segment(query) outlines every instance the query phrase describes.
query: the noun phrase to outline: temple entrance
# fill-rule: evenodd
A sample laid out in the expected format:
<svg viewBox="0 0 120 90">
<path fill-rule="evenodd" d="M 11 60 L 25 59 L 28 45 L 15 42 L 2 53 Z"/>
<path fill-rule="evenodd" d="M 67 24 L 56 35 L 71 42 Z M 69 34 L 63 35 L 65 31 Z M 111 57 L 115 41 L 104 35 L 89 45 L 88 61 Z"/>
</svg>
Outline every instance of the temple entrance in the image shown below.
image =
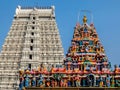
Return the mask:
<svg viewBox="0 0 120 90">
<path fill-rule="evenodd" d="M 88 76 L 87 74 L 87 85 L 90 86 L 94 86 L 94 84 L 95 76 L 93 74 L 89 74 Z"/>
</svg>

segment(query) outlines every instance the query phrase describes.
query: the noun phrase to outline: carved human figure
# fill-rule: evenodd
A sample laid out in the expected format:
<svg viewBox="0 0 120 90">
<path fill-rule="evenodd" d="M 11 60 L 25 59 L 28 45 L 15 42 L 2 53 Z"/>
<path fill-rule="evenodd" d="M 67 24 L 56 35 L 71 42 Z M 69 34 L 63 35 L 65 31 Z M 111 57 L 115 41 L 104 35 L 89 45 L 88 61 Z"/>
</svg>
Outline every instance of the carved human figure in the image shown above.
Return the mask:
<svg viewBox="0 0 120 90">
<path fill-rule="evenodd" d="M 50 78 L 48 77 L 46 81 L 47 81 L 46 84 L 47 87 L 50 87 Z"/>
<path fill-rule="evenodd" d="M 64 79 L 64 87 L 68 87 L 67 79 Z"/>
<path fill-rule="evenodd" d="M 22 77 L 21 76 L 19 86 L 19 90 L 22 90 L 24 86 L 24 78 Z"/>
<path fill-rule="evenodd" d="M 60 82 L 60 87 L 63 87 L 64 85 L 64 80 L 62 78 Z"/>
<path fill-rule="evenodd" d="M 25 79 L 24 83 L 25 81 L 25 85 L 23 86 L 28 87 L 29 85 L 29 80 L 30 82 L 28 75 L 26 75 Z"/>
<path fill-rule="evenodd" d="M 72 85 L 71 81 L 71 77 L 69 75 L 68 77 L 68 81 L 67 84 L 68 82 L 68 87 L 71 87 Z"/>
<path fill-rule="evenodd" d="M 78 75 L 75 77 L 76 83 L 76 87 L 80 87 L 81 86 L 80 83 L 80 79 Z"/>
<path fill-rule="evenodd" d="M 110 80 L 111 78 L 108 74 L 106 78 L 106 83 L 107 87 L 110 87 Z"/>
<path fill-rule="evenodd" d="M 51 86 L 54 87 L 55 87 L 55 81 L 53 79 L 51 82 Z"/>
<path fill-rule="evenodd" d="M 111 86 L 114 87 L 115 87 L 115 81 L 113 76 L 112 75 L 112 79 L 111 83 L 112 81 Z"/>
<path fill-rule="evenodd" d="M 100 81 L 99 86 L 102 87 L 103 87 L 103 80 L 101 76 L 99 77 Z"/>
<path fill-rule="evenodd" d="M 83 80 L 83 87 L 87 86 L 86 85 L 86 78 L 83 78 L 82 82 Z"/>
<path fill-rule="evenodd" d="M 43 84 L 43 79 L 44 79 L 41 74 L 38 81 L 38 85 L 41 87 Z"/>
<path fill-rule="evenodd" d="M 37 78 L 33 77 L 32 82 L 31 82 L 33 87 L 37 86 L 36 85 L 36 79 Z"/>
<path fill-rule="evenodd" d="M 55 80 L 55 87 L 59 86 L 58 85 L 57 80 Z"/>
</svg>

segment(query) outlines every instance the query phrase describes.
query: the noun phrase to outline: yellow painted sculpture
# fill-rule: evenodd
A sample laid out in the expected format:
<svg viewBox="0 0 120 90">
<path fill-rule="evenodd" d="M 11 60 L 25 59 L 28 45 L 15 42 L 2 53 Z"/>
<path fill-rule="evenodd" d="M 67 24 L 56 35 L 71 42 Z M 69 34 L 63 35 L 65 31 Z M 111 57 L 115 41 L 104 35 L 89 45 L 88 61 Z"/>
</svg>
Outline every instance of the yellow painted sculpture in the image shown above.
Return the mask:
<svg viewBox="0 0 120 90">
<path fill-rule="evenodd" d="M 83 21 L 83 23 L 86 23 L 87 22 L 87 18 L 88 17 L 84 16 Z"/>
</svg>

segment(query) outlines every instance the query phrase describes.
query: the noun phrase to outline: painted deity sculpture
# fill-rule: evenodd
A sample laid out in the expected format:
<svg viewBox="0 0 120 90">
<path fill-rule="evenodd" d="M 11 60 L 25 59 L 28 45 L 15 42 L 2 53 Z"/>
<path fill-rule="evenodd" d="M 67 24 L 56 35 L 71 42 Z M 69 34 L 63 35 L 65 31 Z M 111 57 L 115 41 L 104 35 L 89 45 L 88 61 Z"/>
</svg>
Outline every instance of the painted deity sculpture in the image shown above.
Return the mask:
<svg viewBox="0 0 120 90">
<path fill-rule="evenodd" d="M 36 85 L 36 78 L 34 76 L 31 83 L 34 88 Z"/>
<path fill-rule="evenodd" d="M 60 82 L 60 87 L 64 87 L 64 80 L 62 78 Z"/>
<path fill-rule="evenodd" d="M 106 77 L 102 77 L 103 81 L 103 86 L 107 86 L 106 79 Z"/>
<path fill-rule="evenodd" d="M 96 84 L 97 86 L 102 87 L 103 85 L 103 77 L 102 79 L 101 74 L 96 80 Z"/>
<path fill-rule="evenodd" d="M 68 82 L 67 79 L 64 79 L 64 87 L 68 87 L 68 83 L 66 82 Z"/>
<path fill-rule="evenodd" d="M 99 85 L 101 87 L 103 87 L 103 79 L 100 75 L 100 79 L 99 77 L 100 80 Z"/>
<path fill-rule="evenodd" d="M 55 80 L 55 87 L 59 86 L 58 85 L 57 80 Z"/>
<path fill-rule="evenodd" d="M 24 78 L 22 78 L 24 77 L 20 78 L 19 89 L 20 90 L 22 90 L 24 86 Z"/>
<path fill-rule="evenodd" d="M 38 85 L 41 87 L 43 84 L 44 77 L 43 79 L 42 75 L 41 73 L 38 81 Z"/>
<path fill-rule="evenodd" d="M 78 77 L 77 75 L 76 82 L 76 87 L 80 87 L 81 86 L 80 81 L 79 75 Z"/>
<path fill-rule="evenodd" d="M 22 71 L 21 69 L 19 72 L 20 77 L 22 77 L 24 73 L 23 69 Z"/>
<path fill-rule="evenodd" d="M 82 84 L 83 82 L 83 87 L 87 86 L 86 85 L 86 78 L 83 78 L 82 82 L 83 80 Z"/>
<path fill-rule="evenodd" d="M 112 77 L 111 83 L 112 81 L 111 86 L 111 87 L 115 87 L 115 81 L 113 76 Z"/>
<path fill-rule="evenodd" d="M 71 81 L 72 80 L 68 79 L 68 87 L 71 87 L 72 86 Z"/>
<path fill-rule="evenodd" d="M 46 87 L 50 87 L 50 79 L 49 76 L 46 80 Z"/>
<path fill-rule="evenodd" d="M 53 78 L 51 81 L 51 86 L 54 87 L 55 87 L 55 80 Z"/>
<path fill-rule="evenodd" d="M 30 80 L 27 74 L 24 81 L 25 83 L 25 87 L 29 87 L 29 84 Z"/>
<path fill-rule="evenodd" d="M 67 80 L 68 84 L 68 87 L 71 87 L 72 85 L 71 78 L 69 74 L 68 78 L 68 82 Z"/>
<path fill-rule="evenodd" d="M 116 86 L 119 87 L 120 87 L 120 79 L 118 79 L 120 78 L 116 79 Z"/>
<path fill-rule="evenodd" d="M 107 87 L 110 87 L 110 80 L 111 78 L 108 74 L 106 78 L 106 83 Z"/>
<path fill-rule="evenodd" d="M 44 78 L 43 83 L 41 86 L 41 87 L 45 87 L 45 80 Z"/>
</svg>

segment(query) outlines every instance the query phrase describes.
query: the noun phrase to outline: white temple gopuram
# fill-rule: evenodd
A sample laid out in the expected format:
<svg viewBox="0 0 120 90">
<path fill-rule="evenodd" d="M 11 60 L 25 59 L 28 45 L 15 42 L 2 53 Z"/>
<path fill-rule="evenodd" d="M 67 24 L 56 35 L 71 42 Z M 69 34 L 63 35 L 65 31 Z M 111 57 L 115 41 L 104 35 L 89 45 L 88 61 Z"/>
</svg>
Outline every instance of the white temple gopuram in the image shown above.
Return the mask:
<svg viewBox="0 0 120 90">
<path fill-rule="evenodd" d="M 46 64 L 54 64 L 58 63 L 58 64 L 63 62 L 64 54 L 60 37 L 58 29 L 56 22 L 54 8 L 55 10 L 54 6 L 48 7 L 24 7 L 18 6 L 16 9 L 16 10 L 12 24 L 10 28 L 10 30 L 4 42 L 0 55 L 0 90 L 17 90 L 19 81 L 19 75 L 18 73 L 19 69 L 23 69 L 28 68 L 32 69 L 33 68 L 37 68 L 41 63 Z"/>
</svg>

